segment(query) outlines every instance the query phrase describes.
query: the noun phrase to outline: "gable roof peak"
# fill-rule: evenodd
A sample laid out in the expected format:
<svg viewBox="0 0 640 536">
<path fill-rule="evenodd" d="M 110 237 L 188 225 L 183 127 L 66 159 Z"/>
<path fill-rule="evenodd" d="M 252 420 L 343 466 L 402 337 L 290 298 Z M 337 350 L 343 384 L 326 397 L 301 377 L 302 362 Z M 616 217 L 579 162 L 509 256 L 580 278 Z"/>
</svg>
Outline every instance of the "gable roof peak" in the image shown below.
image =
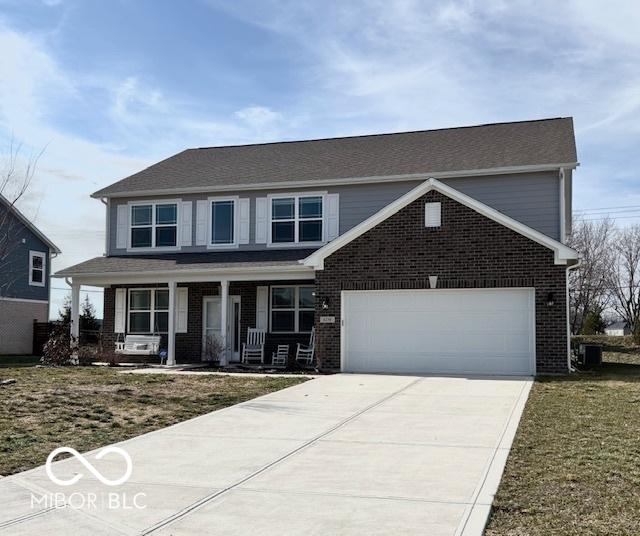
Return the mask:
<svg viewBox="0 0 640 536">
<path fill-rule="evenodd" d="M 398 212 L 411 203 L 431 191 L 437 191 L 450 198 L 534 241 L 554 251 L 555 264 L 571 264 L 570 260 L 575 262 L 579 257 L 576 251 L 562 243 L 526 225 L 451 187 L 432 177 L 431 177 L 350 230 L 316 251 L 301 262 L 318 270 L 322 270 L 324 266 L 324 260 L 330 255 Z"/>
</svg>

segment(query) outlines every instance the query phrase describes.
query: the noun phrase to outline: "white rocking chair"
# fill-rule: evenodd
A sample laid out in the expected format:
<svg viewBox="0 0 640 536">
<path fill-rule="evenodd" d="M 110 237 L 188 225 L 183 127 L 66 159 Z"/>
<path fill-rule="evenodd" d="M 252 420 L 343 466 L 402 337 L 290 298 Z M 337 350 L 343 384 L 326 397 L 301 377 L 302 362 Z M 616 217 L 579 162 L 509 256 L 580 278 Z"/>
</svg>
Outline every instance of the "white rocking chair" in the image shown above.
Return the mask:
<svg viewBox="0 0 640 536">
<path fill-rule="evenodd" d="M 315 326 L 311 332 L 309 344 L 305 346 L 298 343 L 297 345 L 296 358 L 296 362 L 302 365 L 308 366 L 313 363 L 315 347 Z"/>
<path fill-rule="evenodd" d="M 277 351 L 272 353 L 272 366 L 286 366 L 289 354 L 289 345 L 277 345 Z"/>
<path fill-rule="evenodd" d="M 241 359 L 243 363 L 248 364 L 252 361 L 259 360 L 260 363 L 264 363 L 264 347 L 266 335 L 265 330 L 254 328 L 248 328 L 246 343 L 243 343 Z"/>
</svg>

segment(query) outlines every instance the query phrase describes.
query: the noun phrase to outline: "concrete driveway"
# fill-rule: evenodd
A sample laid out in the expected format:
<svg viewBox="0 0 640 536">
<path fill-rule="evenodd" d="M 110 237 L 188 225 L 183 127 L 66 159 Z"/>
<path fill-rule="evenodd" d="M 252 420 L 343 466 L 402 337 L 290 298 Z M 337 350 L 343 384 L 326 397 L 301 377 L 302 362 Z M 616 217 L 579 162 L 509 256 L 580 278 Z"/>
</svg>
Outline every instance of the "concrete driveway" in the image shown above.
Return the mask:
<svg viewBox="0 0 640 536">
<path fill-rule="evenodd" d="M 82 472 L 84 476 L 74 485 L 63 487 L 51 482 L 42 467 L 0 480 L 0 534 L 75 534 L 248 535 L 304 534 L 309 535 L 481 535 L 531 384 L 531 379 L 423 377 L 342 374 L 323 377 L 118 444 L 131 455 L 134 470 L 128 482 L 116 487 L 105 486 L 74 457 L 52 465 L 55 476 L 61 480 Z M 104 478 L 116 479 L 124 473 L 125 461 L 113 453 L 96 460 L 94 451 L 86 457 Z M 58 509 L 42 500 L 52 493 L 62 493 L 66 506 Z"/>
</svg>

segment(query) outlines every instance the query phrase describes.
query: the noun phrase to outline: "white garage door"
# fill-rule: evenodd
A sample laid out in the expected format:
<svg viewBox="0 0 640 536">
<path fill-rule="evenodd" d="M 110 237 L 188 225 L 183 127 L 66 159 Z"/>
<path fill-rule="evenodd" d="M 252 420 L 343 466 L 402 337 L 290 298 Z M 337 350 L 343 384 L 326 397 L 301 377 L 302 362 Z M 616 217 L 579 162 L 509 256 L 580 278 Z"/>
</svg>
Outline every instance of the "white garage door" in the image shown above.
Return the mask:
<svg viewBox="0 0 640 536">
<path fill-rule="evenodd" d="M 380 372 L 433 374 L 533 374 L 535 360 L 534 291 L 526 289 L 479 289 L 376 291 L 345 291 L 342 295 L 344 316 L 342 358 L 343 370 L 350 372 Z"/>
</svg>

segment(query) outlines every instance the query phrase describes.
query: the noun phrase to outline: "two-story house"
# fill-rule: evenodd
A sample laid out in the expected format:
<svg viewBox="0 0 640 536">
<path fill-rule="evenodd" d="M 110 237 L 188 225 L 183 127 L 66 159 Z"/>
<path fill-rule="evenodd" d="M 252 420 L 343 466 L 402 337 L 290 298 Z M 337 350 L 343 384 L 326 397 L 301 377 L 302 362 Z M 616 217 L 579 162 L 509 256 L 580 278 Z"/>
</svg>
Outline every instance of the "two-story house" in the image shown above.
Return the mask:
<svg viewBox="0 0 640 536">
<path fill-rule="evenodd" d="M 43 322 L 48 321 L 50 293 L 50 273 L 51 259 L 60 253 L 59 248 L 40 231 L 32 222 L 0 193 L 0 354 L 31 354 L 33 346 L 33 321 Z"/>
<path fill-rule="evenodd" d="M 269 345 L 306 342 L 315 325 L 317 363 L 320 369 L 365 372 L 491 374 L 529 374 L 568 371 L 567 270 L 577 263 L 577 253 L 564 243 L 571 224 L 572 173 L 577 164 L 572 118 L 552 119 L 402 133 L 186 150 L 92 194 L 106 205 L 107 254 L 58 272 L 59 277 L 71 277 L 77 302 L 80 284 L 105 286 L 104 331 L 107 346 L 120 334 L 162 334 L 170 363 L 200 360 L 206 335 L 214 333 L 223 339 L 228 361 L 236 361 L 248 327 L 265 329 Z"/>
</svg>

